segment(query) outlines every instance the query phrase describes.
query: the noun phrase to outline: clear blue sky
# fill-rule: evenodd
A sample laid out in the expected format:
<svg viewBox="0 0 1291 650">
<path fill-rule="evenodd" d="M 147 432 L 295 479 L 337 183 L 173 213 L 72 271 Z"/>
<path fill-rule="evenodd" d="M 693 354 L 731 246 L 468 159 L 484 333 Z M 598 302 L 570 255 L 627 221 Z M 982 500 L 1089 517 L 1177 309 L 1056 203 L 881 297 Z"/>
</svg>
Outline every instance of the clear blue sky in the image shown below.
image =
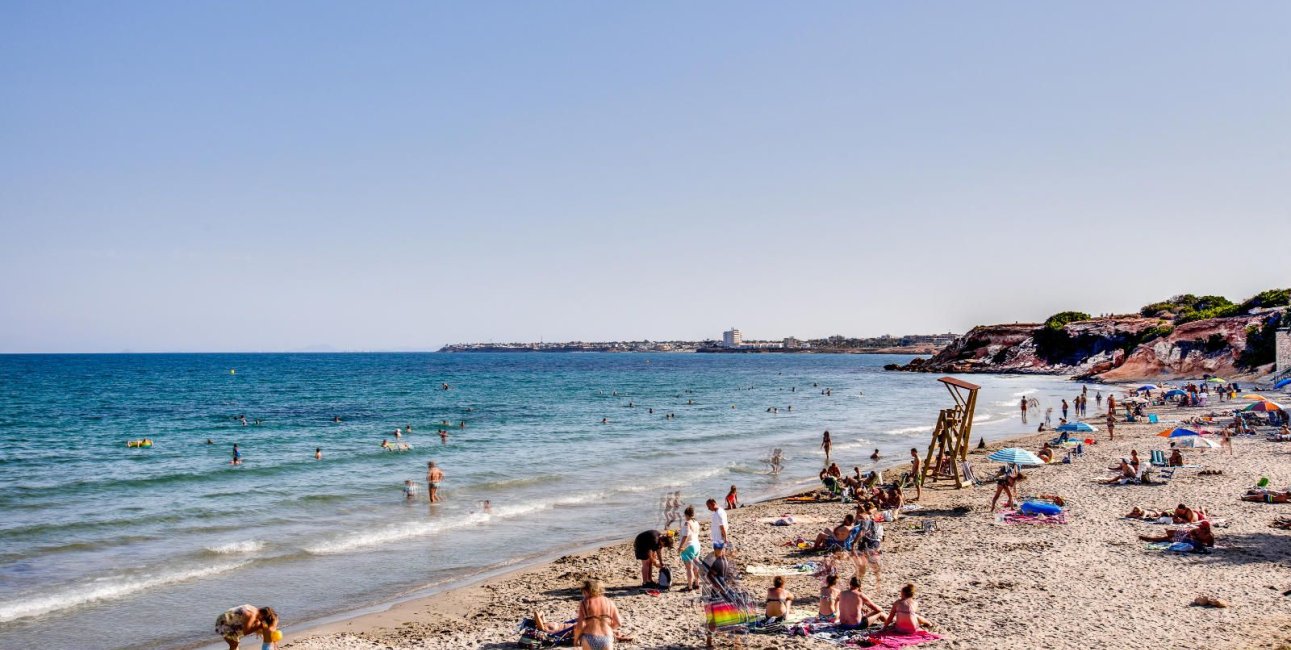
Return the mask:
<svg viewBox="0 0 1291 650">
<path fill-rule="evenodd" d="M 1037 319 L 1064 309 L 1119 311 L 1185 291 L 1244 297 L 1262 288 L 1291 285 L 1291 3 L 883 3 L 633 3 L 7 2 L 0 14 L 0 351 L 248 350 L 429 348 L 456 341 L 712 338 L 733 324 L 754 337 L 961 331 L 977 323 Z"/>
</svg>

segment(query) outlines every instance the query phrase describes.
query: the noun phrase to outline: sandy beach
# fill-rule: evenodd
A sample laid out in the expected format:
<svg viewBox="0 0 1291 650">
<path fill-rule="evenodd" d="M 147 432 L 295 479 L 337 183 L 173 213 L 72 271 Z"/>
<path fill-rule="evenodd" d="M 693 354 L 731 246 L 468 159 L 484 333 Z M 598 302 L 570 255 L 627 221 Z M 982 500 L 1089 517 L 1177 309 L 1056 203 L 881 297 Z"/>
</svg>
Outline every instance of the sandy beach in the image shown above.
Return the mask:
<svg viewBox="0 0 1291 650">
<path fill-rule="evenodd" d="M 1223 474 L 1201 476 L 1196 469 L 1181 470 L 1170 481 L 1151 485 L 1105 485 L 1111 464 L 1135 449 L 1146 462 L 1150 451 L 1168 446 L 1157 434 L 1170 422 L 1201 413 L 1202 409 L 1154 408 L 1163 424 L 1118 424 L 1114 441 L 1100 430 L 1082 458 L 1028 470 L 1019 494 L 1058 494 L 1067 501 L 1066 524 L 1002 524 L 989 510 L 994 483 L 957 490 L 946 480 L 925 487 L 919 510 L 885 527 L 881 588 L 876 591 L 872 573 L 863 590 L 885 611 L 906 581 L 918 585 L 922 611 L 943 639 L 920 646 L 928 648 L 1271 648 L 1291 643 L 1291 588 L 1291 533 L 1269 526 L 1278 514 L 1291 514 L 1291 505 L 1244 503 L 1237 498 L 1263 475 L 1276 487 L 1291 484 L 1290 444 L 1266 442 L 1262 436 L 1235 439 L 1233 457 L 1220 450 L 1183 450 L 1186 461 Z M 288 634 L 286 647 L 295 650 L 381 650 L 515 647 L 517 622 L 535 610 L 552 620 L 572 618 L 579 599 L 578 584 L 586 577 L 599 577 L 624 616 L 624 632 L 636 640 L 621 647 L 646 649 L 704 647 L 700 610 L 693 595 L 674 589 L 653 597 L 639 587 L 639 566 L 628 543 L 618 543 L 392 607 L 388 610 Z M 738 567 L 789 567 L 809 558 L 782 545 L 793 537 L 811 538 L 852 511 L 852 505 L 774 500 L 729 512 Z M 1181 554 L 1150 549 L 1137 536 L 1162 532 L 1166 526 L 1123 517 L 1133 506 L 1165 510 L 1179 503 L 1205 510 L 1216 523 L 1217 547 L 1209 554 Z M 753 648 L 831 648 L 829 641 L 781 635 L 718 636 L 717 647 L 730 647 L 738 640 Z M 1052 432 L 987 443 L 989 449 L 969 455 L 979 479 L 992 476 L 997 466 L 984 458 L 989 451 L 1010 445 L 1036 451 Z M 817 578 L 786 571 L 788 586 L 798 597 L 794 608 L 814 612 L 819 585 Z M 761 572 L 741 578 L 754 593 L 763 594 L 773 578 Z M 1226 601 L 1226 609 L 1192 605 L 1199 595 Z M 769 521 L 786 513 L 799 521 L 791 527 L 771 526 Z M 697 503 L 698 520 L 707 526 L 707 512 Z M 682 575 L 674 553 L 667 562 Z M 923 532 L 925 521 L 935 521 L 935 530 Z"/>
</svg>

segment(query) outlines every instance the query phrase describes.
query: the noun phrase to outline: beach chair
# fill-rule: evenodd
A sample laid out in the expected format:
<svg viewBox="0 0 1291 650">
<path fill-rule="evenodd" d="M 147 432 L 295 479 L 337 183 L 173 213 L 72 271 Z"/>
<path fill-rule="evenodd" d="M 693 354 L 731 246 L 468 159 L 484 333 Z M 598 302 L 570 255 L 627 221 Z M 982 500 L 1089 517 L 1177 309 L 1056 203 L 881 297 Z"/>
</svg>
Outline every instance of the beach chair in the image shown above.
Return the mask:
<svg viewBox="0 0 1291 650">
<path fill-rule="evenodd" d="M 1164 451 L 1160 450 L 1153 450 L 1151 453 L 1150 462 L 1152 466 L 1161 467 L 1167 466 L 1167 460 Z"/>
<path fill-rule="evenodd" d="M 961 472 L 964 482 L 971 487 L 975 487 L 986 482 L 978 479 L 974 474 L 971 463 L 967 461 L 961 461 Z"/>
</svg>

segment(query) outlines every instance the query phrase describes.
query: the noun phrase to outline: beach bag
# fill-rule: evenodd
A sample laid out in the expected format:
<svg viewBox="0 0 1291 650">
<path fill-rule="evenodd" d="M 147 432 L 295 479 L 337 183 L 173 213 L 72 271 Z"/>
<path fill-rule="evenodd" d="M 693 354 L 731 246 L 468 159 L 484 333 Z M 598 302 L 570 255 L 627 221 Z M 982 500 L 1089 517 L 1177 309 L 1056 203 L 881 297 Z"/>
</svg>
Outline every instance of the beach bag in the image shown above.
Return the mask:
<svg viewBox="0 0 1291 650">
<path fill-rule="evenodd" d="M 657 584 L 659 589 L 664 590 L 669 589 L 671 585 L 671 570 L 667 567 L 661 567 L 658 573 Z"/>
</svg>

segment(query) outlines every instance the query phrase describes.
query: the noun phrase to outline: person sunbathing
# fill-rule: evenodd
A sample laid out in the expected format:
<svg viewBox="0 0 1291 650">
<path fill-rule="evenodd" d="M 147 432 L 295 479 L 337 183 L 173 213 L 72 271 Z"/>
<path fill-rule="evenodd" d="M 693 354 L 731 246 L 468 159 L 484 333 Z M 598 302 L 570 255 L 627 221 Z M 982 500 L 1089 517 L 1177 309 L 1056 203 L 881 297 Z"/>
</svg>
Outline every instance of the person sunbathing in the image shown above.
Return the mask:
<svg viewBox="0 0 1291 650">
<path fill-rule="evenodd" d="M 1131 464 L 1129 458 L 1122 457 L 1119 466 L 1114 469 L 1118 470 L 1118 474 L 1106 481 L 1106 484 L 1124 484 L 1135 479 L 1136 475 L 1135 470 Z"/>
<path fill-rule="evenodd" d="M 1244 501 L 1263 503 L 1286 503 L 1291 502 L 1291 490 L 1282 491 L 1257 489 L 1247 490 L 1247 493 L 1240 498 Z"/>
<path fill-rule="evenodd" d="M 1153 520 L 1168 516 L 1172 516 L 1171 512 L 1167 510 L 1146 510 L 1137 506 L 1124 516 L 1127 518 Z"/>
<path fill-rule="evenodd" d="M 819 550 L 832 548 L 841 548 L 846 540 L 848 536 L 851 526 L 855 524 L 855 519 L 853 515 L 849 514 L 844 519 L 842 524 L 831 530 L 827 529 L 818 534 L 813 544 L 813 550 Z"/>
<path fill-rule="evenodd" d="M 890 631 L 900 634 L 913 634 L 927 627 L 931 627 L 932 623 L 918 614 L 918 603 L 915 597 L 916 589 L 914 584 L 908 582 L 901 590 L 901 598 L 894 603 L 887 618 L 886 624 L 881 631 Z"/>
<path fill-rule="evenodd" d="M 850 588 L 839 595 L 838 602 L 838 627 L 842 629 L 861 629 L 868 628 L 871 622 L 884 620 L 880 609 L 861 591 L 859 579 L 854 575 L 850 580 Z"/>
<path fill-rule="evenodd" d="M 1204 511 L 1190 509 L 1180 502 L 1171 515 L 1173 523 L 1196 523 L 1205 519 L 1205 515 Z"/>
<path fill-rule="evenodd" d="M 765 606 L 765 615 L 768 622 L 783 622 L 791 608 L 794 596 L 789 590 L 784 587 L 785 581 L 784 576 L 776 576 L 773 581 L 773 586 L 767 591 Z"/>
<path fill-rule="evenodd" d="M 1195 547 L 1214 547 L 1215 539 L 1209 521 L 1202 520 L 1195 527 L 1175 528 L 1167 528 L 1163 533 L 1154 535 L 1139 535 L 1140 540 L 1150 542 L 1171 542 L 1175 543 L 1184 542 L 1190 543 Z"/>
<path fill-rule="evenodd" d="M 1045 442 L 1037 455 L 1041 459 L 1046 463 L 1051 463 L 1053 458 L 1053 451 L 1048 442 Z"/>
<path fill-rule="evenodd" d="M 835 619 L 840 595 L 840 591 L 837 586 L 838 579 L 837 575 L 833 574 L 826 576 L 824 585 L 820 591 L 820 597 L 818 605 L 818 618 L 824 621 L 829 622 Z"/>
</svg>

